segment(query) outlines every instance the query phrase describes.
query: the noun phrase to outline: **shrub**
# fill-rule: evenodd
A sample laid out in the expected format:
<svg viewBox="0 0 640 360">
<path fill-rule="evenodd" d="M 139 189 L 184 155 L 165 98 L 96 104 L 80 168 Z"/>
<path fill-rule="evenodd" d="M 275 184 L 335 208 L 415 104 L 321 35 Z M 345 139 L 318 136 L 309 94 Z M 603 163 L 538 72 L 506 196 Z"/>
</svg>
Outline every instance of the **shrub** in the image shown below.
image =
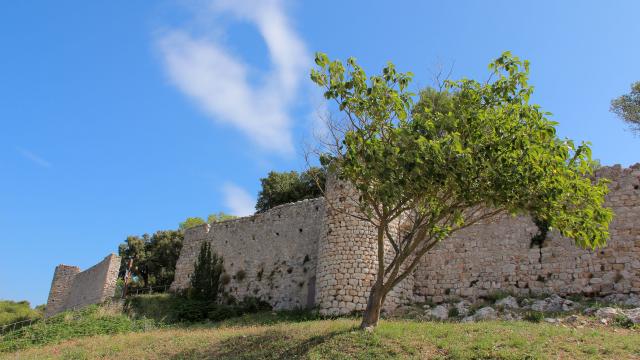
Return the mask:
<svg viewBox="0 0 640 360">
<path fill-rule="evenodd" d="M 454 308 L 449 309 L 448 313 L 448 317 L 453 318 L 457 317 L 461 314 L 459 314 L 459 310 L 457 308 L 453 307 Z"/>
<path fill-rule="evenodd" d="M 222 286 L 227 285 L 229 284 L 231 280 L 231 276 L 228 274 L 224 273 L 221 277 L 221 284 Z"/>
<path fill-rule="evenodd" d="M 21 301 L 17 302 L 13 301 L 6 301 L 2 300 L 4 301 L 0 301 L 0 326 L 9 324 L 25 320 L 37 319 L 42 317 L 42 312 L 31 308 L 29 301 Z"/>
<path fill-rule="evenodd" d="M 524 315 L 523 319 L 530 322 L 538 323 L 543 320 L 544 316 L 545 315 L 541 312 L 535 311 L 529 311 Z"/>
<path fill-rule="evenodd" d="M 196 322 L 203 321 L 207 319 L 207 315 L 211 308 L 210 305 L 211 303 L 205 300 L 197 299 L 182 298 L 181 301 L 175 301 L 173 308 L 174 316 L 176 320 L 184 322 Z"/>
<path fill-rule="evenodd" d="M 267 303 L 254 297 L 247 297 L 240 302 L 229 296 L 226 303 L 213 302 L 208 300 L 172 294 L 157 294 L 155 295 L 142 295 L 129 298 L 125 306 L 128 314 L 136 318 L 152 318 L 158 322 L 167 323 L 188 322 L 219 321 L 245 314 L 255 313 L 260 311 L 271 310 L 271 306 Z"/>
<path fill-rule="evenodd" d="M 633 321 L 626 316 L 621 314 L 617 314 L 614 318 L 612 322 L 612 325 L 617 327 L 628 328 L 633 328 L 635 325 Z"/>
<path fill-rule="evenodd" d="M 246 273 L 245 271 L 241 269 L 236 274 L 236 279 L 238 282 L 242 282 L 246 277 Z"/>
<path fill-rule="evenodd" d="M 503 291 L 495 291 L 486 296 L 486 299 L 491 302 L 494 303 L 499 300 L 503 299 L 511 295 L 507 292 Z"/>
<path fill-rule="evenodd" d="M 198 258 L 194 265 L 194 271 L 191 277 L 191 289 L 190 294 L 196 298 L 213 302 L 217 300 L 219 292 L 221 288 L 221 276 L 223 272 L 223 259 L 214 252 L 211 251 L 211 245 L 205 241 L 201 246 Z"/>
<path fill-rule="evenodd" d="M 207 315 L 208 319 L 212 321 L 220 321 L 241 315 L 236 306 L 226 305 L 220 304 L 212 307 L 209 311 Z"/>
</svg>

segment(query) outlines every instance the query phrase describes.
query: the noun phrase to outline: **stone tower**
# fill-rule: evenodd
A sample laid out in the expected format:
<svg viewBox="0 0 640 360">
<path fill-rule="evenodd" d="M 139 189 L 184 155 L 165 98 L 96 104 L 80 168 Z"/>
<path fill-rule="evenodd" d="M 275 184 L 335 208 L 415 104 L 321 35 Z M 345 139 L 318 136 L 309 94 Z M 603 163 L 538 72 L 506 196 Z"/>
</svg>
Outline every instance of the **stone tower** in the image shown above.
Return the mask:
<svg viewBox="0 0 640 360">
<path fill-rule="evenodd" d="M 66 303 L 74 283 L 75 278 L 80 271 L 80 267 L 60 264 L 55 269 L 46 307 L 45 313 L 45 317 L 48 317 L 57 313 L 64 311 Z"/>
<path fill-rule="evenodd" d="M 325 233 L 321 236 L 318 246 L 318 260 L 316 289 L 316 303 L 319 307 L 322 314 L 329 315 L 347 314 L 353 311 L 365 310 L 371 286 L 376 277 L 377 265 L 377 253 L 376 230 L 370 223 L 350 215 L 358 213 L 357 194 L 351 185 L 330 176 L 327 180 L 325 195 Z M 400 304 L 412 301 L 412 276 L 411 275 L 388 294 L 385 303 L 385 310 L 391 310 Z M 391 247 L 384 246 L 389 259 Z"/>
</svg>

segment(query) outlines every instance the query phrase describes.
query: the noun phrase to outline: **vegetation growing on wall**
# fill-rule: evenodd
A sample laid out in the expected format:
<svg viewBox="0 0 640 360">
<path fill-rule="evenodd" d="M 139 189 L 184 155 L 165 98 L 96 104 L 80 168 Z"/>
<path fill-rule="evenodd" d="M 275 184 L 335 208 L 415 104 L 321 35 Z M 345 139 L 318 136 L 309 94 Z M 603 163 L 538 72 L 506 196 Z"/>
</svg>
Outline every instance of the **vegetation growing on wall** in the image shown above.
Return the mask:
<svg viewBox="0 0 640 360">
<path fill-rule="evenodd" d="M 271 171 L 266 178 L 260 179 L 262 188 L 259 193 L 256 208 L 257 212 L 263 212 L 279 205 L 290 203 L 306 199 L 316 198 L 322 196 L 326 180 L 325 172 L 322 168 L 313 167 L 301 173 L 295 171 L 287 172 L 279 172 Z"/>
</svg>

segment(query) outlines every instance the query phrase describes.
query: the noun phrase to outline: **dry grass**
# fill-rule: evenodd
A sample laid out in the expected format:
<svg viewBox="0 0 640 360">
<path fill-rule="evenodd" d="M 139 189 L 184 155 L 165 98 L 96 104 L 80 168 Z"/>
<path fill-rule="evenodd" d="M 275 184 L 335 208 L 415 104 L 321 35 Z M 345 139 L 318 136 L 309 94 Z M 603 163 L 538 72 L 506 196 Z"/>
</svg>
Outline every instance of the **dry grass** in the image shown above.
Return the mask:
<svg viewBox="0 0 640 360">
<path fill-rule="evenodd" d="M 466 324 L 405 321 L 386 321 L 372 334 L 356 330 L 357 320 L 347 319 L 293 322 L 268 313 L 227 322 L 220 325 L 206 325 L 156 330 L 151 332 L 89 337 L 10 354 L 3 354 L 6 358 L 35 359 L 266 359 L 503 359 L 640 359 L 640 331 L 611 328 L 576 328 L 524 322 L 491 322 Z"/>
</svg>

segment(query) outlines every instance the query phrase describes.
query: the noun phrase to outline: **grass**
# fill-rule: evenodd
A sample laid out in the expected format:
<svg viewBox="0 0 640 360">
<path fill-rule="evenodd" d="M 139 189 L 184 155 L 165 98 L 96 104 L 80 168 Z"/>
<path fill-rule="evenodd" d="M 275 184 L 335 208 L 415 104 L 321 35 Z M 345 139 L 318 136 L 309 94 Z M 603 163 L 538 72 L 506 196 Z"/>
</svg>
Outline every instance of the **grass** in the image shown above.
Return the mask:
<svg viewBox="0 0 640 360">
<path fill-rule="evenodd" d="M 95 305 L 73 312 L 64 312 L 48 319 L 9 333 L 0 337 L 0 352 L 14 351 L 40 345 L 59 342 L 64 340 L 104 334 L 128 333 L 156 328 L 156 323 L 152 320 L 143 319 L 139 320 L 132 319 L 127 316 L 104 307 Z"/>
<path fill-rule="evenodd" d="M 41 359 L 63 358 L 68 359 L 248 359 L 493 359 L 640 359 L 640 331 L 613 327 L 577 328 L 522 321 L 506 322 L 455 323 L 384 320 L 372 334 L 357 330 L 358 320 L 353 318 L 319 320 L 300 312 L 279 313 L 265 312 L 240 317 L 217 323 L 170 327 L 135 333 L 104 335 L 80 338 L 9 354 L 0 354 L 0 358 Z"/>
<path fill-rule="evenodd" d="M 42 312 L 31 308 L 29 301 L 24 301 L 16 302 L 12 301 L 0 300 L 0 326 L 9 324 L 25 320 L 37 319 L 42 317 Z"/>
</svg>

